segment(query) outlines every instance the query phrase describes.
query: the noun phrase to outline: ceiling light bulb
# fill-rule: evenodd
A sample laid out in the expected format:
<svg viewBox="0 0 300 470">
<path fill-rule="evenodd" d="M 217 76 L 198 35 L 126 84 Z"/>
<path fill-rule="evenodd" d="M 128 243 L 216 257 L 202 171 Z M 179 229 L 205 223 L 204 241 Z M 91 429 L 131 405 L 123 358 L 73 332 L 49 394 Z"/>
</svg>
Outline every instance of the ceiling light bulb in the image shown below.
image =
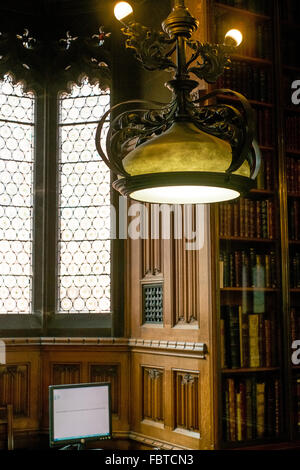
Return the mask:
<svg viewBox="0 0 300 470">
<path fill-rule="evenodd" d="M 117 20 L 121 21 L 122 20 L 133 12 L 133 10 L 130 4 L 126 2 L 122 1 L 116 4 L 114 10 L 114 14 Z"/>
<path fill-rule="evenodd" d="M 230 43 L 236 47 L 238 47 L 241 43 L 243 39 L 243 35 L 242 34 L 239 30 L 235 29 L 232 29 L 228 31 L 225 36 L 225 44 L 226 44 Z"/>
</svg>

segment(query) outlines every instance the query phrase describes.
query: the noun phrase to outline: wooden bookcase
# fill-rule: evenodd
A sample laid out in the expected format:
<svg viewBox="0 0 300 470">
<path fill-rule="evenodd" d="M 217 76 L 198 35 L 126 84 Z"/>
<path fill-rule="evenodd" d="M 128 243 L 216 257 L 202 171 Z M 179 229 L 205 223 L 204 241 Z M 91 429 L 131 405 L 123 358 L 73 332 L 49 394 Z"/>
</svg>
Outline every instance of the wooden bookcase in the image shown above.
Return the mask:
<svg viewBox="0 0 300 470">
<path fill-rule="evenodd" d="M 219 411 L 218 429 L 216 433 L 217 448 L 243 447 L 299 439 L 300 397 L 300 369 L 291 363 L 292 343 L 300 332 L 299 314 L 300 304 L 300 226 L 298 229 L 300 200 L 300 106 L 291 105 L 291 82 L 300 78 L 300 64 L 296 49 L 297 39 L 300 29 L 292 21 L 300 9 L 297 1 L 283 2 L 279 0 L 223 0 L 209 1 L 211 26 L 209 38 L 211 42 L 222 43 L 225 33 L 232 28 L 240 29 L 245 39 L 232 59 L 232 66 L 216 84 L 216 88 L 229 88 L 242 93 L 249 99 L 255 113 L 257 126 L 257 138 L 261 151 L 263 164 L 257 180 L 257 188 L 246 198 L 212 207 L 212 238 L 216 277 L 216 293 L 215 306 L 218 352 L 215 365 L 218 384 L 216 401 Z M 219 102 L 237 105 L 237 100 L 220 95 Z"/>
<path fill-rule="evenodd" d="M 284 5 L 280 5 L 280 21 L 279 25 L 281 48 L 280 66 L 282 87 L 281 91 L 281 113 L 283 121 L 283 141 L 282 150 L 285 179 L 285 185 L 287 218 L 286 231 L 288 256 L 287 271 L 287 303 L 289 326 L 289 333 L 288 340 L 290 345 L 297 340 L 300 334 L 300 237 L 299 229 L 300 201 L 300 105 L 293 102 L 292 96 L 295 91 L 292 87 L 293 82 L 300 79 L 300 61 L 297 49 L 297 44 L 300 28 L 297 19 L 300 13 L 299 1 L 289 0 Z M 292 361 L 289 379 L 291 401 L 290 402 L 290 420 L 291 432 L 293 439 L 299 439 L 300 433 L 300 373 L 299 366 Z"/>
</svg>

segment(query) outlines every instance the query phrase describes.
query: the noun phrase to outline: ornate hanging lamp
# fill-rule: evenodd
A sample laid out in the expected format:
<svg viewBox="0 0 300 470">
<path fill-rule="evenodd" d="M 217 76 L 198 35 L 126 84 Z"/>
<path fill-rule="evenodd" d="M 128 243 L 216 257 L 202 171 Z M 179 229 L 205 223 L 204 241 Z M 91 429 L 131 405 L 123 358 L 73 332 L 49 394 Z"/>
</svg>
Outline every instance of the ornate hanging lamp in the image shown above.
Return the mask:
<svg viewBox="0 0 300 470">
<path fill-rule="evenodd" d="M 179 204 L 192 203 L 211 203 L 230 200 L 245 194 L 254 187 L 260 164 L 260 151 L 254 139 L 254 120 L 252 108 L 244 96 L 228 89 L 220 89 L 194 100 L 191 96 L 192 91 L 198 86 L 198 82 L 190 78 L 190 73 L 210 84 L 216 82 L 230 63 L 229 56 L 242 39 L 239 30 L 228 31 L 223 45 L 204 44 L 190 38 L 199 25 L 185 6 L 183 0 L 175 0 L 175 7 L 162 25 L 163 32 L 155 32 L 133 21 L 131 6 L 126 2 L 119 2 L 115 10 L 115 15 L 123 24 L 122 32 L 127 36 L 126 47 L 134 49 L 136 57 L 147 70 L 175 70 L 174 78 L 165 84 L 173 93 L 172 101 L 167 104 L 137 100 L 120 103 L 105 113 L 97 128 L 96 141 L 97 149 L 103 160 L 117 177 L 112 186 L 123 195 L 142 202 Z M 206 101 L 220 95 L 232 95 L 240 101 L 240 110 L 228 104 L 205 105 Z M 114 115 L 106 138 L 106 151 L 101 147 L 101 139 L 104 125 L 110 114 Z M 192 52 L 187 60 L 187 48 Z M 176 52 L 176 63 L 171 59 Z"/>
</svg>

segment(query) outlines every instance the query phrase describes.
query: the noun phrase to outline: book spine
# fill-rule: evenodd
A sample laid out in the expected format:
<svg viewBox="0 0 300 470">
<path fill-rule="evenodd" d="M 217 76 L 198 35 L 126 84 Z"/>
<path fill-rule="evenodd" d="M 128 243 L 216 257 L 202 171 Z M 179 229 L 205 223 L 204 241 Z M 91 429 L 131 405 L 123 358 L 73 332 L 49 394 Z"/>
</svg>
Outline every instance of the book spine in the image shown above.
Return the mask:
<svg viewBox="0 0 300 470">
<path fill-rule="evenodd" d="M 246 379 L 246 438 L 247 440 L 251 440 L 253 435 L 253 431 L 252 412 L 252 383 L 250 379 Z"/>
<path fill-rule="evenodd" d="M 265 284 L 266 288 L 271 288 L 271 282 L 270 265 L 270 256 L 271 255 L 267 254 L 265 256 Z"/>
<path fill-rule="evenodd" d="M 235 286 L 237 287 L 241 287 L 242 283 L 241 257 L 241 252 L 239 251 L 235 251 L 234 255 L 235 259 Z"/>
<path fill-rule="evenodd" d="M 233 205 L 233 211 L 234 225 L 233 223 L 234 229 L 233 234 L 236 238 L 237 237 L 240 235 L 239 230 L 239 206 L 237 202 L 236 201 Z"/>
<path fill-rule="evenodd" d="M 225 337 L 225 321 L 226 320 L 222 319 L 220 321 L 220 329 L 221 343 L 220 348 L 221 346 L 221 368 L 223 369 L 227 367 L 226 360 L 226 356 Z"/>
<path fill-rule="evenodd" d="M 248 318 L 249 320 L 249 364 L 250 368 L 257 368 L 260 366 L 259 349 L 259 314 L 250 314 Z"/>
<path fill-rule="evenodd" d="M 271 321 L 270 319 L 266 319 L 264 320 L 265 340 L 265 366 L 268 367 L 272 367 L 272 347 L 271 328 Z"/>
<path fill-rule="evenodd" d="M 267 436 L 270 437 L 274 436 L 275 432 L 275 392 L 274 387 L 273 380 L 269 380 L 266 384 L 266 425 L 265 427 Z"/>
<path fill-rule="evenodd" d="M 242 404 L 241 395 L 240 391 L 236 393 L 236 412 L 237 432 L 237 441 L 242 441 Z"/>
<path fill-rule="evenodd" d="M 279 380 L 277 379 L 275 379 L 274 388 L 275 386 L 275 432 L 276 436 L 279 436 L 280 432 L 280 397 Z"/>
<path fill-rule="evenodd" d="M 256 439 L 257 435 L 257 411 L 256 388 L 256 380 L 254 376 L 251 380 L 251 387 L 252 407 L 251 413 L 252 417 L 252 439 Z"/>
<path fill-rule="evenodd" d="M 260 201 L 256 201 L 256 236 L 257 238 L 261 238 L 261 206 Z"/>
<path fill-rule="evenodd" d="M 230 378 L 228 379 L 229 401 L 229 439 L 231 442 L 235 442 L 237 437 L 236 432 L 236 405 L 235 388 L 235 384 L 234 379 Z"/>
<path fill-rule="evenodd" d="M 257 383 L 256 386 L 256 390 L 257 412 L 257 419 L 256 425 L 257 433 L 257 437 L 260 438 L 264 437 L 265 429 L 265 384 L 264 382 L 262 383 Z"/>
<path fill-rule="evenodd" d="M 296 383 L 297 386 L 296 391 L 296 397 L 297 415 L 296 420 L 297 427 L 297 431 L 300 432 L 300 379 L 298 376 Z"/>
<path fill-rule="evenodd" d="M 240 332 L 239 321 L 239 306 L 230 306 L 229 309 L 229 329 L 228 327 L 229 337 L 230 365 L 232 369 L 240 367 L 240 337 L 239 330 Z"/>
<path fill-rule="evenodd" d="M 230 423 L 229 418 L 230 420 L 229 405 L 229 388 L 228 381 L 226 381 L 225 392 L 224 396 L 224 400 L 223 425 L 223 431 L 226 441 L 230 441 Z"/>
</svg>

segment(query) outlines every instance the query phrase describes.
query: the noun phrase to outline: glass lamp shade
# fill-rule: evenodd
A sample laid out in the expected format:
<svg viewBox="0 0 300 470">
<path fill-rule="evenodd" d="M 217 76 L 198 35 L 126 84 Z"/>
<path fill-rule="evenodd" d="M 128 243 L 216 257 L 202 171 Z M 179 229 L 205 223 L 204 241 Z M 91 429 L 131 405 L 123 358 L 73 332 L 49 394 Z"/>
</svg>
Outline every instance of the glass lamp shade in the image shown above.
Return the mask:
<svg viewBox="0 0 300 470">
<path fill-rule="evenodd" d="M 171 204 L 187 204 L 208 203 L 212 203 L 231 200 L 240 197 L 240 192 L 230 189 L 210 186 L 181 185 L 183 186 L 171 186 L 157 187 L 133 191 L 130 195 L 131 198 L 142 202 Z"/>
<path fill-rule="evenodd" d="M 232 200 L 238 197 L 253 186 L 253 182 L 250 178 L 250 169 L 247 161 L 233 174 L 225 173 L 232 161 L 232 150 L 229 143 L 200 130 L 192 122 L 180 121 L 174 123 L 166 132 L 135 148 L 123 160 L 123 166 L 129 176 L 118 180 L 113 185 L 123 194 L 139 201 L 157 203 L 183 204 L 194 203 L 209 203 Z"/>
</svg>

